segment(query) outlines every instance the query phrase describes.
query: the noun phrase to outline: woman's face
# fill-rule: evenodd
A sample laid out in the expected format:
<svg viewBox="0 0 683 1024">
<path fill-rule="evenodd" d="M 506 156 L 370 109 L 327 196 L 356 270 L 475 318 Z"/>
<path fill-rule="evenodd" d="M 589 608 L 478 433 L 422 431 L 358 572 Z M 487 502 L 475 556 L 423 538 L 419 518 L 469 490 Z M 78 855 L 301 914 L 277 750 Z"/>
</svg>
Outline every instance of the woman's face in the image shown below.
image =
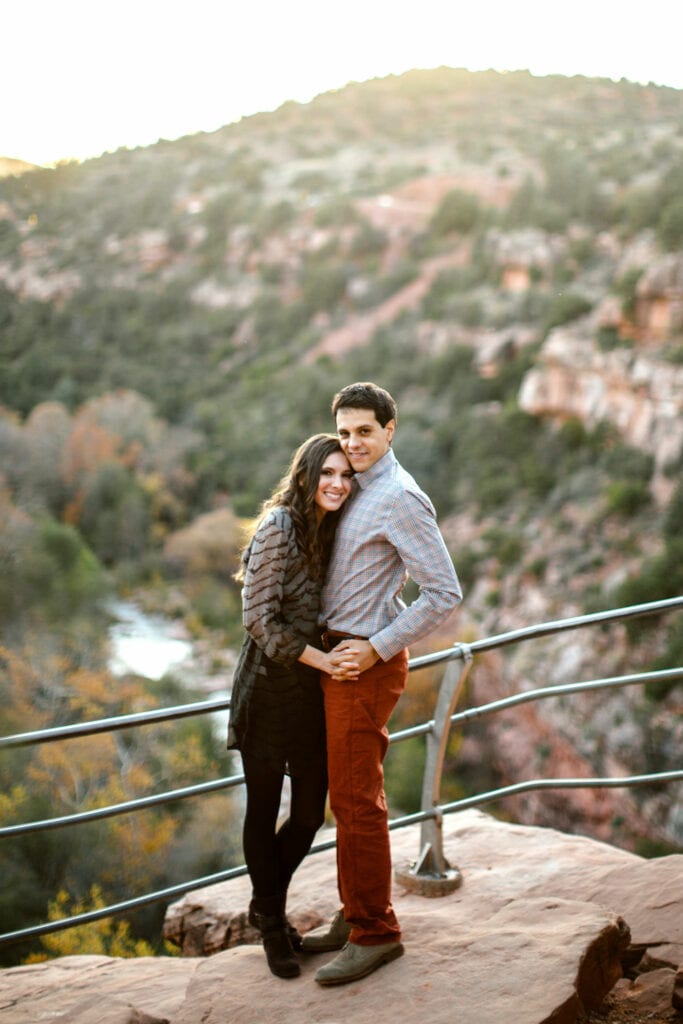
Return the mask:
<svg viewBox="0 0 683 1024">
<path fill-rule="evenodd" d="M 315 495 L 318 517 L 322 518 L 325 513 L 338 510 L 343 504 L 350 494 L 353 472 L 345 455 L 340 450 L 330 454 L 325 460 L 322 467 L 317 490 Z"/>
</svg>

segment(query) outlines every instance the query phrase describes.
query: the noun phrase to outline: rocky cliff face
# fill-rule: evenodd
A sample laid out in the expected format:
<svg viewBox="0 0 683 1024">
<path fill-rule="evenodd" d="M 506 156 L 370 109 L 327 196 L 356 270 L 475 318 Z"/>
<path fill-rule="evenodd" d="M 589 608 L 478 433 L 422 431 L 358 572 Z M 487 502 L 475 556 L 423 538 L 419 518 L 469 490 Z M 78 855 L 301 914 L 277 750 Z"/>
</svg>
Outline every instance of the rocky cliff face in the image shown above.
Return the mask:
<svg viewBox="0 0 683 1024">
<path fill-rule="evenodd" d="M 636 321 L 640 338 L 645 342 L 661 342 L 683 334 L 683 255 L 670 253 L 651 262 L 638 283 L 637 291 Z"/>
<path fill-rule="evenodd" d="M 668 253 L 647 265 L 638 283 L 635 321 L 633 326 L 625 324 L 617 306 L 611 299 L 605 299 L 596 314 L 551 332 L 542 347 L 537 364 L 525 377 L 519 396 L 520 406 L 533 415 L 549 417 L 560 422 L 574 417 L 591 428 L 604 421 L 613 424 L 626 442 L 652 453 L 659 474 L 679 456 L 683 439 L 683 367 L 671 363 L 662 344 L 680 338 L 683 332 L 683 256 Z M 632 347 L 617 347 L 605 352 L 599 346 L 599 327 L 607 327 L 636 335 Z"/>
<path fill-rule="evenodd" d="M 683 441 L 683 369 L 641 349 L 622 348 L 601 352 L 589 324 L 558 328 L 551 332 L 539 355 L 538 364 L 525 378 L 519 395 L 520 406 L 533 415 L 549 417 L 559 422 L 575 418 L 592 428 L 602 421 L 613 424 L 626 442 L 652 453 L 660 477 L 658 492 L 661 497 L 667 496 L 671 489 L 665 487 L 660 475 L 679 455 Z"/>
</svg>

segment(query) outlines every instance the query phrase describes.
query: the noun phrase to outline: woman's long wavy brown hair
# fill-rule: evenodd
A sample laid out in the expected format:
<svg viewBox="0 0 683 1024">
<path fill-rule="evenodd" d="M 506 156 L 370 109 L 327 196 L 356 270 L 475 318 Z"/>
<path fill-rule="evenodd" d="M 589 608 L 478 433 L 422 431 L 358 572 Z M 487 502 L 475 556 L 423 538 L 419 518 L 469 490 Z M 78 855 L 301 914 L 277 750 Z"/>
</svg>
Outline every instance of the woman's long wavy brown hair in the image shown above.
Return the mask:
<svg viewBox="0 0 683 1024">
<path fill-rule="evenodd" d="M 342 451 L 338 436 L 331 434 L 317 434 L 304 441 L 295 453 L 287 471 L 269 499 L 265 501 L 252 530 L 251 537 L 272 508 L 282 506 L 289 511 L 294 528 L 298 548 L 309 575 L 314 578 L 320 578 L 325 572 L 329 559 L 340 511 L 326 513 L 319 524 L 317 520 L 315 498 L 325 460 L 333 453 Z M 235 578 L 242 580 L 242 568 Z"/>
</svg>

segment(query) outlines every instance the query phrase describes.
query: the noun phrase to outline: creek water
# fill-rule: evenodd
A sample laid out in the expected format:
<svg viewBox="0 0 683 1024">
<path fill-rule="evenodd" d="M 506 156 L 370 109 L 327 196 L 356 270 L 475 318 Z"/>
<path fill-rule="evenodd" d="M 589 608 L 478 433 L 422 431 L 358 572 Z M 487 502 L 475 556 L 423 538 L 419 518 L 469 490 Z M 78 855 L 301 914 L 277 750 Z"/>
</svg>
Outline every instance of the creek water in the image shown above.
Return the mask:
<svg viewBox="0 0 683 1024">
<path fill-rule="evenodd" d="M 231 674 L 226 668 L 219 675 L 212 675 L 201 666 L 203 661 L 192 642 L 183 635 L 183 627 L 179 622 L 159 614 L 146 613 L 135 601 L 119 599 L 111 602 L 108 607 L 113 620 L 109 628 L 110 650 L 109 669 L 114 675 L 121 676 L 129 673 L 157 681 L 170 673 L 191 689 L 213 699 L 228 697 L 230 692 Z M 227 730 L 228 710 L 211 713 L 214 734 L 219 742 L 224 744 Z M 194 695 L 193 700 L 202 699 Z"/>
<path fill-rule="evenodd" d="M 193 644 L 179 635 L 179 627 L 177 623 L 160 615 L 146 613 L 132 601 L 116 600 L 110 603 L 109 609 L 114 619 L 109 631 L 111 650 L 109 669 L 115 675 L 135 674 L 153 680 L 159 680 L 170 670 L 189 668 L 193 655 Z"/>
</svg>

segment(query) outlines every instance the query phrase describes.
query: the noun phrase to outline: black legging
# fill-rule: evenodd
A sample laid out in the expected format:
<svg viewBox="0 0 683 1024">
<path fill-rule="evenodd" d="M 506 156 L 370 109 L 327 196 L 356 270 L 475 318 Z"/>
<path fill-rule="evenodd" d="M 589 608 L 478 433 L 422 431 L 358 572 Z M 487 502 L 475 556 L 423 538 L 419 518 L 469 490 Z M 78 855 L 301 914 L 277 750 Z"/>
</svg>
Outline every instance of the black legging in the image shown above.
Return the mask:
<svg viewBox="0 0 683 1024">
<path fill-rule="evenodd" d="M 289 818 L 276 830 L 284 777 L 282 773 L 258 758 L 242 753 L 246 784 L 247 800 L 243 834 L 243 849 L 255 897 L 267 897 L 286 892 L 293 873 L 309 851 L 316 833 L 323 823 L 327 790 L 327 777 L 325 769 L 311 771 L 309 775 L 291 778 L 291 805 Z"/>
</svg>

